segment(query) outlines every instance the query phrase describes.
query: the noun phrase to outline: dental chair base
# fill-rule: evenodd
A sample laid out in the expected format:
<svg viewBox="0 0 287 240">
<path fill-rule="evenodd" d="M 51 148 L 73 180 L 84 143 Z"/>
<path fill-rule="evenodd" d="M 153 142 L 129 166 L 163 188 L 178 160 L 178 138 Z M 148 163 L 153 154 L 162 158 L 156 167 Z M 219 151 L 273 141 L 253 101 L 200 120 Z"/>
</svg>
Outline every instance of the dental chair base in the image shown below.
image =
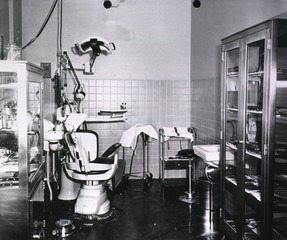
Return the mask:
<svg viewBox="0 0 287 240">
<path fill-rule="evenodd" d="M 104 186 L 101 184 L 97 184 L 99 185 L 83 185 L 81 189 L 80 190 L 79 195 L 76 202 L 75 209 L 75 213 L 87 215 L 100 215 L 104 214 L 108 212 L 110 208 L 110 202 L 107 197 L 107 193 Z"/>
<path fill-rule="evenodd" d="M 71 171 L 67 169 L 64 170 L 64 168 L 65 167 L 61 166 L 61 189 L 59 194 L 58 197 L 59 200 L 68 201 L 74 200 L 77 198 L 80 188 L 81 185 L 77 182 L 70 180 L 66 175 L 65 171 Z"/>
</svg>

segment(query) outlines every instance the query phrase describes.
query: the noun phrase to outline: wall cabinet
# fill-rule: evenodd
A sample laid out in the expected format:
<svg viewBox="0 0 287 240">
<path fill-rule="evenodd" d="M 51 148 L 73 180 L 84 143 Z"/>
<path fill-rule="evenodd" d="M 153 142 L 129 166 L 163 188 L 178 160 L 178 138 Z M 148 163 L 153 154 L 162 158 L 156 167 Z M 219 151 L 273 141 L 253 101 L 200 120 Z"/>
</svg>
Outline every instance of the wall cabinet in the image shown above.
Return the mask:
<svg viewBox="0 0 287 240">
<path fill-rule="evenodd" d="M 43 151 L 42 108 L 42 93 L 43 89 L 42 74 L 41 68 L 24 61 L 0 61 L 0 213 L 0 233 L 1 239 L 29 239 L 29 230 L 33 217 L 33 201 L 34 195 L 43 177 L 44 169 L 44 160 L 42 156 Z"/>
<path fill-rule="evenodd" d="M 222 118 L 221 131 L 221 198 L 222 202 L 221 217 L 223 232 L 231 239 L 287 239 L 287 230 L 285 226 L 287 219 L 287 107 L 287 21 L 274 19 L 237 33 L 222 40 L 222 109 L 221 114 Z M 235 157 L 231 167 L 226 159 L 227 152 Z"/>
</svg>

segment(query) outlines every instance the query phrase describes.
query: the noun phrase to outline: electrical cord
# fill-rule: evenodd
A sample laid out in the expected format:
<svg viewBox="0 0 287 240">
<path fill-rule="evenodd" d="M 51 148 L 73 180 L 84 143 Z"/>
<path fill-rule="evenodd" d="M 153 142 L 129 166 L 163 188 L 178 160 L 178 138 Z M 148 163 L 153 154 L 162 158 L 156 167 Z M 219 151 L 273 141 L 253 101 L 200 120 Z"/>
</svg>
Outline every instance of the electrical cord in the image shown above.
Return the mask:
<svg viewBox="0 0 287 240">
<path fill-rule="evenodd" d="M 54 0 L 54 1 L 47 16 L 40 29 L 34 38 L 31 39 L 26 45 L 22 47 L 22 51 L 24 49 L 33 43 L 41 34 L 48 22 L 53 12 L 58 1 L 59 0 Z"/>
</svg>

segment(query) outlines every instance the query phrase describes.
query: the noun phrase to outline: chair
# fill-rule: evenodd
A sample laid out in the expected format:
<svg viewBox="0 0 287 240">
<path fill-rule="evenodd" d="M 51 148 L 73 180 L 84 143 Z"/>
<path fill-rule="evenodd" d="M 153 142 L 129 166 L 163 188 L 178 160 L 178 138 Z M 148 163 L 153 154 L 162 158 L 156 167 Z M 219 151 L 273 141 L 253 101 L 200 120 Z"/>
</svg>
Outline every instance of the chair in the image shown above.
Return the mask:
<svg viewBox="0 0 287 240">
<path fill-rule="evenodd" d="M 108 149 L 105 152 L 101 157 L 98 157 L 98 134 L 89 130 L 81 130 L 71 133 L 69 132 L 65 133 L 65 140 L 67 144 L 72 161 L 64 163 L 65 168 L 71 171 L 66 171 L 67 173 L 73 180 L 83 182 L 77 198 L 75 206 L 75 213 L 80 214 L 93 216 L 94 215 L 101 215 L 107 213 L 110 208 L 110 202 L 107 197 L 107 193 L 105 188 L 104 183 L 112 178 L 116 171 L 118 163 L 118 151 L 121 145 L 118 143 L 114 144 Z"/>
<path fill-rule="evenodd" d="M 205 175 L 209 183 L 209 209 L 210 211 L 214 211 L 219 210 L 220 206 L 219 207 L 220 203 L 218 203 L 214 202 L 214 199 L 217 199 L 219 201 L 218 199 L 220 194 L 219 193 L 220 177 L 221 171 L 219 165 L 211 162 L 205 162 L 207 161 L 204 162 L 208 164 L 207 165 L 205 169 Z M 226 174 L 229 175 L 235 175 L 236 169 L 237 168 L 233 165 L 230 165 L 230 162 L 227 166 L 226 164 Z"/>
</svg>

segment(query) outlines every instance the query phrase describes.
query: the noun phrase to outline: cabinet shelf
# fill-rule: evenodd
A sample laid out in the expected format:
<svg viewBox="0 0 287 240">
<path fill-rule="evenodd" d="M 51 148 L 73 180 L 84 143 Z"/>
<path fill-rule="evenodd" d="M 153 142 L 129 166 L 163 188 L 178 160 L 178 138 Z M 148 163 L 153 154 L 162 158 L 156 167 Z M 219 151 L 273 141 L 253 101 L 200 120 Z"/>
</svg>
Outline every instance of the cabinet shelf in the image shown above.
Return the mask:
<svg viewBox="0 0 287 240">
<path fill-rule="evenodd" d="M 247 188 L 246 187 L 245 192 L 246 196 L 250 199 L 248 200 L 255 200 L 257 202 L 261 202 L 261 197 L 259 191 L 259 189 L 256 189 L 254 186 L 253 189 Z M 227 177 L 225 178 L 228 184 L 233 188 L 237 188 L 237 182 L 235 177 Z"/>
<path fill-rule="evenodd" d="M 277 240 L 286 239 L 287 237 L 287 231 L 286 227 L 287 217 L 287 213 L 279 214 L 275 213 L 277 214 L 274 214 L 273 227 L 273 234 L 274 238 L 272 239 Z"/>
<path fill-rule="evenodd" d="M 258 159 L 262 159 L 262 157 L 260 153 L 249 151 L 251 150 L 247 150 L 246 153 L 248 155 L 254 157 Z"/>
<path fill-rule="evenodd" d="M 238 108 L 232 107 L 227 107 L 227 110 L 233 112 L 238 112 Z"/>
<path fill-rule="evenodd" d="M 260 238 L 260 228 L 261 226 L 260 221 L 259 221 L 255 219 L 247 219 L 247 223 L 245 227 L 245 237 L 247 237 L 247 239 L 257 239 L 259 240 Z"/>
<path fill-rule="evenodd" d="M 228 78 L 238 78 L 239 76 L 238 72 L 229 72 L 227 75 Z"/>
<path fill-rule="evenodd" d="M 228 235 L 233 239 L 237 238 L 236 237 L 237 232 L 235 220 L 231 219 L 226 220 L 223 224 L 223 227 Z"/>
<path fill-rule="evenodd" d="M 8 84 L 4 84 L 0 85 L 0 89 L 17 89 L 17 83 L 6 83 Z"/>
<path fill-rule="evenodd" d="M 237 146 L 234 144 L 230 142 L 226 142 L 226 146 L 232 149 L 233 150 L 237 150 Z"/>
<path fill-rule="evenodd" d="M 264 71 L 257 71 L 255 72 L 250 72 L 248 73 L 248 77 L 255 77 L 259 78 L 263 77 L 264 73 Z"/>
<path fill-rule="evenodd" d="M 256 151 L 246 150 L 245 153 L 250 156 L 254 157 L 258 159 L 262 159 L 261 153 L 258 151 Z M 236 145 L 230 142 L 226 142 L 226 146 L 232 149 L 233 150 L 237 151 L 238 150 Z"/>
<path fill-rule="evenodd" d="M 227 182 L 235 186 L 237 186 L 237 182 L 235 177 L 226 177 Z"/>
<path fill-rule="evenodd" d="M 279 123 L 283 124 L 287 124 L 287 116 L 276 115 L 276 122 Z"/>
<path fill-rule="evenodd" d="M 263 113 L 263 111 L 261 110 L 247 110 L 247 113 L 250 114 L 257 114 L 262 115 Z"/>
</svg>

